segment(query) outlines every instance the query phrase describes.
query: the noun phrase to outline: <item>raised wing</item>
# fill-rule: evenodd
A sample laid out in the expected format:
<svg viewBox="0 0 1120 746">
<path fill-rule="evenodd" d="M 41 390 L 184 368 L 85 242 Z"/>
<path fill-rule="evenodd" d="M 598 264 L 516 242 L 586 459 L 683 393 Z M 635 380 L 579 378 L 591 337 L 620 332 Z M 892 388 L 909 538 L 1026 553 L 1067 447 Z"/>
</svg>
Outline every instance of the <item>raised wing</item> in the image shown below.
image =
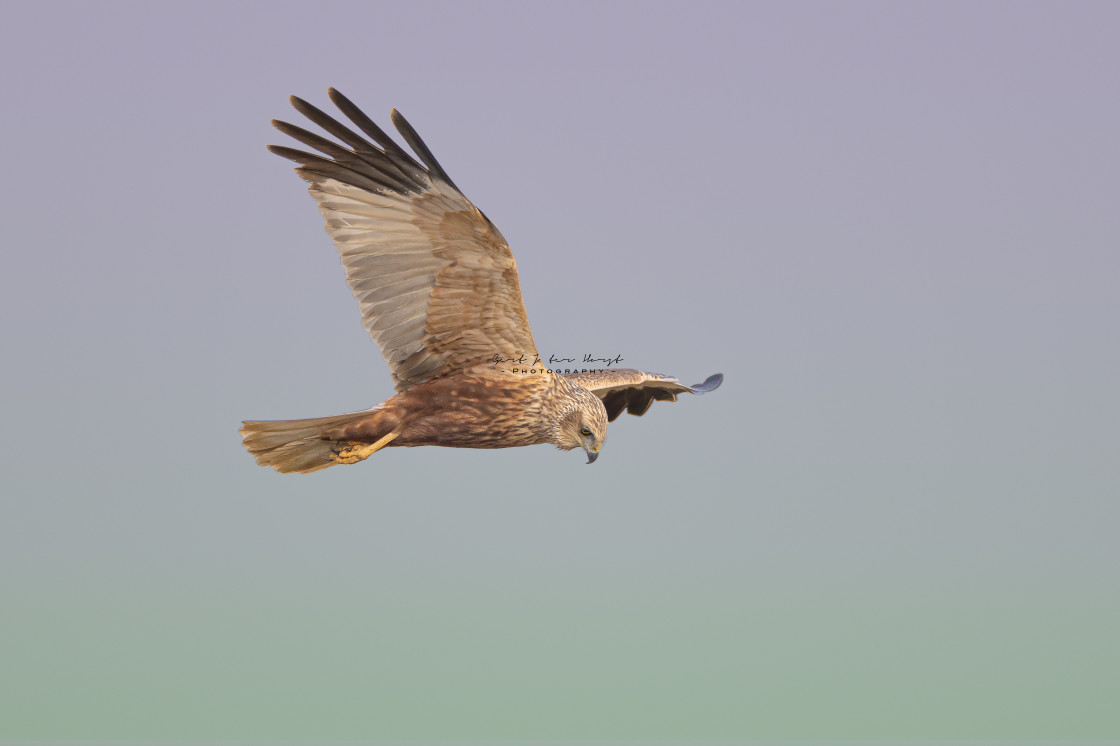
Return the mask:
<svg viewBox="0 0 1120 746">
<path fill-rule="evenodd" d="M 626 409 L 631 415 L 640 416 L 646 412 L 654 401 L 676 401 L 679 393 L 704 394 L 719 387 L 724 377 L 719 373 L 708 377 L 704 382 L 691 386 L 681 385 L 677 378 L 631 369 L 605 369 L 593 372 L 564 374 L 567 379 L 593 392 L 602 400 L 608 415 L 608 421 L 613 421 Z"/>
<path fill-rule="evenodd" d="M 364 325 L 388 363 L 398 392 L 418 383 L 485 365 L 494 370 L 493 360 L 533 359 L 536 353 L 521 294 L 515 260 L 502 234 L 456 187 L 415 131 L 395 109 L 392 113 L 393 124 L 421 161 L 415 160 L 342 94 L 332 88 L 327 92 L 337 107 L 368 139 L 298 97 L 291 97 L 293 107 L 344 145 L 282 121 L 272 121 L 278 129 L 323 155 L 281 146 L 269 146 L 270 151 L 301 164 L 295 170 L 308 182 L 344 265 L 349 286 L 358 301 Z"/>
</svg>

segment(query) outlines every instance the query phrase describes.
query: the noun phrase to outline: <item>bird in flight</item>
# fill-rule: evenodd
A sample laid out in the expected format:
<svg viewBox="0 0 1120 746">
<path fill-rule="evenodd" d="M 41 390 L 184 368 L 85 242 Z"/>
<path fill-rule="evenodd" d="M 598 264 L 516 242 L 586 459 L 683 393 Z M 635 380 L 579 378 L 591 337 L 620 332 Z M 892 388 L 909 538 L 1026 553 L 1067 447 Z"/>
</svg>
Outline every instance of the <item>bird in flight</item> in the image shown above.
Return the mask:
<svg viewBox="0 0 1120 746">
<path fill-rule="evenodd" d="M 609 368 L 560 374 L 541 365 L 526 315 L 513 254 L 497 227 L 460 192 L 406 119 L 393 109 L 392 123 L 420 161 L 411 156 L 339 91 L 330 88 L 329 98 L 361 134 L 298 97 L 290 98 L 295 109 L 338 141 L 331 140 L 289 123 L 273 120 L 274 127 L 318 153 L 272 144 L 270 151 L 297 163 L 296 172 L 307 182 L 339 253 L 366 329 L 388 363 L 397 394 L 368 410 L 314 419 L 243 422 L 243 443 L 259 464 L 284 472 L 310 473 L 337 464 L 353 464 L 388 446 L 430 446 L 498 448 L 550 443 L 564 450 L 583 448 L 590 464 L 598 458 L 609 423 L 625 411 L 640 417 L 654 401 L 675 401 L 680 393 L 702 394 L 719 387 L 723 377 L 718 373 L 691 387 L 680 384 L 676 378 L 637 370 Z"/>
</svg>

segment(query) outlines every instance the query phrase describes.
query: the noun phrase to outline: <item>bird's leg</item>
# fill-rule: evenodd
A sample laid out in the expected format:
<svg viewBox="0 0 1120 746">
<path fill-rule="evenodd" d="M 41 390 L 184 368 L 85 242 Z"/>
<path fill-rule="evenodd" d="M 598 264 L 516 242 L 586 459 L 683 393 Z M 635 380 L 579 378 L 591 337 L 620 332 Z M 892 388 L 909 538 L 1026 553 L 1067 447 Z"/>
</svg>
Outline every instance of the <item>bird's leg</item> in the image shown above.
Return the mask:
<svg viewBox="0 0 1120 746">
<path fill-rule="evenodd" d="M 334 448 L 331 449 L 330 462 L 341 464 L 353 464 L 365 459 L 386 445 L 397 436 L 398 432 L 391 432 L 373 443 Z"/>
</svg>

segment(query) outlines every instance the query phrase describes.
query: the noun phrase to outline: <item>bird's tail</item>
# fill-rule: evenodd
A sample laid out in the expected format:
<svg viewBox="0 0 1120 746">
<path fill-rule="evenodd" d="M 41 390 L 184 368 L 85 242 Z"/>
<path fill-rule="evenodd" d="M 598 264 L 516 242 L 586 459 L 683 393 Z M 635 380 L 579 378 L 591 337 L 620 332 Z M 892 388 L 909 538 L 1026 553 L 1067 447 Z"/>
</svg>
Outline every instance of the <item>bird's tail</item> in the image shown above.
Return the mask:
<svg viewBox="0 0 1120 746">
<path fill-rule="evenodd" d="M 282 473 L 307 473 L 326 468 L 340 462 L 332 457 L 344 441 L 337 437 L 347 426 L 356 424 L 359 420 L 371 418 L 374 412 L 367 410 L 353 413 L 311 419 L 272 421 L 244 421 L 240 430 L 245 448 L 256 458 L 258 464 L 272 467 Z"/>
</svg>

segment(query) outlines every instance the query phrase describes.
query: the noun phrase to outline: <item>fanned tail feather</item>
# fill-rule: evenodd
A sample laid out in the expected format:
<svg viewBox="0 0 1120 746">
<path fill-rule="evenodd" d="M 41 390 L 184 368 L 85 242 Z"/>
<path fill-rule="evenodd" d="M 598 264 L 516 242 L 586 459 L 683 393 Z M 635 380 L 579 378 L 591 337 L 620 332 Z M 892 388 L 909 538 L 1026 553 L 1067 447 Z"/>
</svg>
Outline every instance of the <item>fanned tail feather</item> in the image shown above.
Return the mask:
<svg viewBox="0 0 1120 746">
<path fill-rule="evenodd" d="M 341 428 L 371 415 L 371 410 L 311 419 L 271 421 L 244 421 L 240 433 L 243 438 L 243 444 L 261 466 L 269 466 L 282 473 L 309 473 L 332 466 L 336 462 L 331 459 L 332 450 L 338 448 L 341 441 L 330 437 L 330 433 L 338 433 Z"/>
</svg>

